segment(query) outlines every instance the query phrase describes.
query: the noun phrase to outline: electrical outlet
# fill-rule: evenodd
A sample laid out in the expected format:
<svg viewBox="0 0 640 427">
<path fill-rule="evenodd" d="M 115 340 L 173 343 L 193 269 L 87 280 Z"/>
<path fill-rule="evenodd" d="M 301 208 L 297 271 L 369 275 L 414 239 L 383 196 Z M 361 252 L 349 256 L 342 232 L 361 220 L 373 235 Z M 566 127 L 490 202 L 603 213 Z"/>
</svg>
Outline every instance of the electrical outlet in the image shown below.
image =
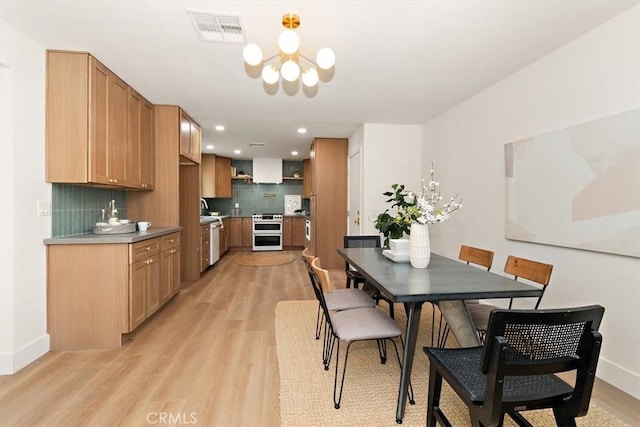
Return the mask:
<svg viewBox="0 0 640 427">
<path fill-rule="evenodd" d="M 51 215 L 51 202 L 49 201 L 46 201 L 42 202 L 37 202 L 37 215 L 40 216 L 47 216 Z"/>
</svg>

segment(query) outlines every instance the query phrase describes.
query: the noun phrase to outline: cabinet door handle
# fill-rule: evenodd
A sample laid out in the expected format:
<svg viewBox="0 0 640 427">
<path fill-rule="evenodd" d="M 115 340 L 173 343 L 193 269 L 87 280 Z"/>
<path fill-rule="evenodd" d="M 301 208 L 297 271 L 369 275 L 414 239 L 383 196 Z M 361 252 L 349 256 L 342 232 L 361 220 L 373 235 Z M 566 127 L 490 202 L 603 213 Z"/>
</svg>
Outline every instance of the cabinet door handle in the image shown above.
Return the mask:
<svg viewBox="0 0 640 427">
<path fill-rule="evenodd" d="M 147 251 L 150 251 L 151 247 L 150 249 L 150 246 L 148 246 L 144 249 Z"/>
</svg>

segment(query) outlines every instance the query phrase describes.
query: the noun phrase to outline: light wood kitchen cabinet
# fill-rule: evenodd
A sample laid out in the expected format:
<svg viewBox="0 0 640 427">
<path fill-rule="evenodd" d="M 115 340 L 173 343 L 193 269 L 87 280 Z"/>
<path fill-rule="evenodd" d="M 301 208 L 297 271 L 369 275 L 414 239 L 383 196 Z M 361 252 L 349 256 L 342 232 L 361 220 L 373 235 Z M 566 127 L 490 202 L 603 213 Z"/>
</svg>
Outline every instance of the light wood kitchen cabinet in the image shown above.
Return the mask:
<svg viewBox="0 0 640 427">
<path fill-rule="evenodd" d="M 223 218 L 223 227 L 220 231 L 220 255 L 221 257 L 229 250 L 230 246 L 230 238 L 231 218 Z"/>
<path fill-rule="evenodd" d="M 200 278 L 201 261 L 200 256 L 200 164 L 180 165 L 181 159 L 179 152 L 181 107 L 166 105 L 154 105 L 154 156 L 156 173 L 153 192 L 142 191 L 130 192 L 127 197 L 127 216 L 134 220 L 144 219 L 161 226 L 181 226 L 181 280 L 196 280 Z"/>
<path fill-rule="evenodd" d="M 139 188 L 129 182 L 132 171 L 129 166 L 128 157 L 131 152 L 128 126 L 129 118 L 129 86 L 95 58 L 87 53 L 49 50 L 47 54 L 46 99 L 46 182 L 78 184 L 90 184 L 98 186 L 125 188 Z"/>
<path fill-rule="evenodd" d="M 303 175 L 302 198 L 310 198 L 312 194 L 312 181 L 311 160 L 309 159 L 303 159 Z"/>
<path fill-rule="evenodd" d="M 47 244 L 47 292 L 48 332 L 50 336 L 51 350 L 67 350 L 120 347 L 121 335 L 133 331 L 179 291 L 179 263 L 176 270 L 175 258 L 164 258 L 164 239 L 171 239 L 169 234 L 133 243 L 93 244 Z M 171 255 L 179 257 L 180 249 L 179 232 L 175 232 L 173 245 L 167 251 L 176 250 Z M 167 286 L 166 277 L 170 277 L 171 290 L 168 296 L 163 286 Z M 174 264 L 164 265 L 168 259 Z"/>
<path fill-rule="evenodd" d="M 226 157 L 216 156 L 216 164 L 215 169 L 216 177 L 215 181 L 216 189 L 216 198 L 232 198 L 231 170 L 231 159 Z"/>
<path fill-rule="evenodd" d="M 199 164 L 201 161 L 201 131 L 199 125 L 185 112 L 181 109 L 180 116 L 180 133 L 179 152 L 182 164 Z"/>
<path fill-rule="evenodd" d="M 246 248 L 252 248 L 253 244 L 253 227 L 252 218 L 242 218 L 242 246 Z"/>
<path fill-rule="evenodd" d="M 283 247 L 304 247 L 304 237 L 305 217 L 284 217 L 283 222 Z"/>
<path fill-rule="evenodd" d="M 296 217 L 292 219 L 292 246 L 299 247 L 304 247 L 305 237 L 305 217 Z"/>
<path fill-rule="evenodd" d="M 210 224 L 201 225 L 201 240 L 200 249 L 201 259 L 200 268 L 200 272 L 202 272 L 209 267 L 210 257 Z"/>
<path fill-rule="evenodd" d="M 132 244 L 130 246 L 129 303 L 129 329 L 133 330 L 156 311 L 160 306 L 160 258 L 159 254 L 160 242 L 160 238 L 155 238 Z"/>
<path fill-rule="evenodd" d="M 344 259 L 337 254 L 337 249 L 343 247 L 343 238 L 347 231 L 347 179 L 348 139 L 334 138 L 315 138 L 311 148 L 312 189 L 311 204 L 311 220 L 312 228 L 311 245 L 312 253 L 321 259 L 323 268 L 330 269 L 344 268 Z"/>
<path fill-rule="evenodd" d="M 242 247 L 243 237 L 242 218 L 230 218 L 229 223 L 230 223 L 229 238 L 229 248 L 238 248 Z"/>
<path fill-rule="evenodd" d="M 180 233 L 173 233 L 161 237 L 160 248 L 160 298 L 162 305 L 172 297 L 179 292 L 181 284 L 180 277 Z"/>
<path fill-rule="evenodd" d="M 216 155 L 212 154 L 202 154 L 201 161 L 201 197 L 206 198 L 216 198 Z"/>
<path fill-rule="evenodd" d="M 153 190 L 154 186 L 154 147 L 153 124 L 153 105 L 130 87 L 128 90 L 128 136 L 127 169 L 128 187 L 146 190 Z"/>
</svg>

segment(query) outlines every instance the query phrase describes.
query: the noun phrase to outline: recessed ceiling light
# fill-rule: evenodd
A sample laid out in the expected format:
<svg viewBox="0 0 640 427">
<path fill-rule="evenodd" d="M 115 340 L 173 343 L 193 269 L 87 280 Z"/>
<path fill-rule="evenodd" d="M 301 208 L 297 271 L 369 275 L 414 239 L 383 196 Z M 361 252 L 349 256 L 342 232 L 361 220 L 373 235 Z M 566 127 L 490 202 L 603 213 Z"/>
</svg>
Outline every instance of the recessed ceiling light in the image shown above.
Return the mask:
<svg viewBox="0 0 640 427">
<path fill-rule="evenodd" d="M 241 154 L 242 151 L 238 149 L 236 149 L 235 151 L 234 149 L 234 154 Z"/>
<path fill-rule="evenodd" d="M 305 128 L 300 128 L 296 131 L 301 134 L 305 134 L 307 131 L 307 129 Z"/>
<path fill-rule="evenodd" d="M 214 149 L 214 145 L 208 144 L 210 145 L 206 145 L 206 148 L 210 150 Z"/>
<path fill-rule="evenodd" d="M 225 126 L 223 125 L 216 125 L 215 128 L 216 131 L 223 131 L 225 130 Z"/>
<path fill-rule="evenodd" d="M 298 151 L 293 151 L 290 153 L 294 156 L 297 156 L 299 154 Z"/>
</svg>

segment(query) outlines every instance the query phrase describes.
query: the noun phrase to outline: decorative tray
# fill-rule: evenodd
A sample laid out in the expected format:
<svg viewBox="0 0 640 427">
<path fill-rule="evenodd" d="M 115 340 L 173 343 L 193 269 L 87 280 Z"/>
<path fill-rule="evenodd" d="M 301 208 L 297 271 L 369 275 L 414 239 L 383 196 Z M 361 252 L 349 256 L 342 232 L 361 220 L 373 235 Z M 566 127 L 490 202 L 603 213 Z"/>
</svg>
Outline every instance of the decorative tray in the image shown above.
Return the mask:
<svg viewBox="0 0 640 427">
<path fill-rule="evenodd" d="M 132 233 L 136 232 L 136 223 L 128 223 L 130 224 L 110 225 L 92 225 L 92 234 L 104 235 L 123 234 Z"/>
<path fill-rule="evenodd" d="M 408 254 L 404 255 L 393 254 L 391 250 L 383 250 L 382 253 L 383 255 L 392 261 L 398 263 L 405 263 L 409 262 L 409 256 Z"/>
</svg>

